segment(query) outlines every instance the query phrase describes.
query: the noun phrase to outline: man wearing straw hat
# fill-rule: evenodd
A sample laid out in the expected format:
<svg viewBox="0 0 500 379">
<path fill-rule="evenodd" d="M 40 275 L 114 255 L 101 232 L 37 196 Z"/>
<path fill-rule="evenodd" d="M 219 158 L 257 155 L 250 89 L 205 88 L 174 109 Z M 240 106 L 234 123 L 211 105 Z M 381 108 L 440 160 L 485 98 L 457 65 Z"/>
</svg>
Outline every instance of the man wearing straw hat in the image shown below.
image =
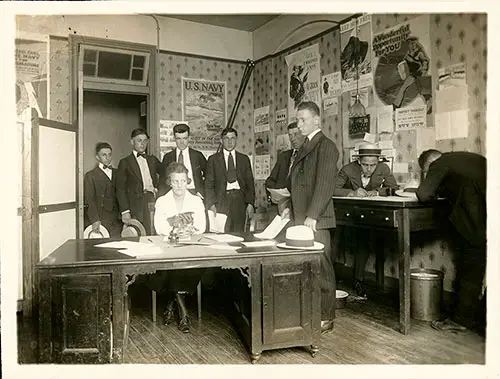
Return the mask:
<svg viewBox="0 0 500 379">
<path fill-rule="evenodd" d="M 108 236 L 112 237 L 120 237 L 122 223 L 121 223 L 115 191 L 116 175 L 117 170 L 112 167 L 112 147 L 106 142 L 100 142 L 96 144 L 95 152 L 97 163 L 96 167 L 85 174 L 84 181 L 84 201 L 87 208 L 87 215 L 91 225 L 91 230 L 86 229 L 83 235 L 99 235 L 103 238 Z"/>
<path fill-rule="evenodd" d="M 379 161 L 382 156 L 381 151 L 376 144 L 367 143 L 360 145 L 357 160 L 346 165 L 340 170 L 336 181 L 335 196 L 360 197 L 370 197 L 388 193 L 399 188 L 389 167 L 384 163 Z M 354 257 L 354 275 L 353 286 L 358 296 L 366 297 L 366 292 L 364 286 L 364 272 L 369 253 L 368 247 L 361 247 L 356 253 Z M 356 238 L 357 242 L 363 239 Z"/>
</svg>

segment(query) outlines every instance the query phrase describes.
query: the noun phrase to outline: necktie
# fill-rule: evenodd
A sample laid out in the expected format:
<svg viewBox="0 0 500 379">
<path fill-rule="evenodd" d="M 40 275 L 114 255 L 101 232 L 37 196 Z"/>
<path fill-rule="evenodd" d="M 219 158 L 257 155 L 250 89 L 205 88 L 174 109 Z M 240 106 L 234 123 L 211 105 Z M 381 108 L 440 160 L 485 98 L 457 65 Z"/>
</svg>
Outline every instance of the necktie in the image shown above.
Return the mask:
<svg viewBox="0 0 500 379">
<path fill-rule="evenodd" d="M 146 159 L 146 153 L 144 152 L 142 153 L 137 153 L 137 157 L 144 157 L 142 158 Z"/>
<path fill-rule="evenodd" d="M 296 150 L 294 150 L 291 156 L 289 166 L 288 175 L 286 176 L 290 176 L 291 170 L 295 160 L 297 156 L 298 151 Z"/>
<path fill-rule="evenodd" d="M 178 159 L 178 163 L 183 164 L 184 164 L 184 159 L 182 151 L 180 151 L 179 154 Z"/>
<path fill-rule="evenodd" d="M 235 167 L 233 157 L 231 152 L 228 157 L 227 177 L 227 181 L 230 183 L 232 183 L 236 181 L 237 179 L 237 175 Z"/>
</svg>

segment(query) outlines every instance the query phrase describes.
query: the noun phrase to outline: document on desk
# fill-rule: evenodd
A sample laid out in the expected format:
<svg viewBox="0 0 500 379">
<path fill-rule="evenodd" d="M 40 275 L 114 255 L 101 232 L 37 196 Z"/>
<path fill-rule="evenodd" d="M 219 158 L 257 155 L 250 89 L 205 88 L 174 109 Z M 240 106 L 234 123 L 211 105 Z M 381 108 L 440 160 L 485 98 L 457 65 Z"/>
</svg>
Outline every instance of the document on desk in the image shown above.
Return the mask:
<svg viewBox="0 0 500 379">
<path fill-rule="evenodd" d="M 267 227 L 263 232 L 254 234 L 254 236 L 260 239 L 267 239 L 265 240 L 273 239 L 278 235 L 283 228 L 287 225 L 290 220 L 291 219 L 287 218 L 282 219 L 281 216 L 277 215 L 273 220 Z"/>
<path fill-rule="evenodd" d="M 202 237 L 205 237 L 200 240 L 203 241 L 206 239 L 209 239 L 214 241 L 218 243 L 223 243 L 240 242 L 244 240 L 244 238 L 237 236 L 229 234 L 204 233 Z"/>
<path fill-rule="evenodd" d="M 119 252 L 130 256 L 136 257 L 154 255 L 162 254 L 163 250 L 158 246 L 152 243 L 128 241 L 113 241 L 111 242 L 95 245 L 95 247 L 113 248 L 118 249 Z"/>
<path fill-rule="evenodd" d="M 253 247 L 257 248 L 262 247 L 267 247 L 276 245 L 276 242 L 272 240 L 264 240 L 260 241 L 256 241 L 242 242 L 243 245 L 247 247 Z"/>
<path fill-rule="evenodd" d="M 217 233 L 224 233 L 225 223 L 226 225 L 227 216 L 226 214 L 220 213 L 215 214 L 212 210 L 208 210 L 209 223 L 210 227 L 210 232 Z"/>
</svg>

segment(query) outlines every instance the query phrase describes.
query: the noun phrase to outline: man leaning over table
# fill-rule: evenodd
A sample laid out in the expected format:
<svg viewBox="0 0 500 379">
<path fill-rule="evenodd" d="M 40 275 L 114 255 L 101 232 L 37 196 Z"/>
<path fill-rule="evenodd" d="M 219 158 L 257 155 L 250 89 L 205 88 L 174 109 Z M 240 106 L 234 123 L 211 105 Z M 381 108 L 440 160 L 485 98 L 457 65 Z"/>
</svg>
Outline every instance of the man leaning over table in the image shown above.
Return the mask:
<svg viewBox="0 0 500 379">
<path fill-rule="evenodd" d="M 335 187 L 334 196 L 361 197 L 371 197 L 376 196 L 388 189 L 393 190 L 399 189 L 396 181 L 388 165 L 379 160 L 382 156 L 381 151 L 376 144 L 367 143 L 360 145 L 357 160 L 346 165 L 339 171 Z M 366 241 L 374 241 L 376 246 L 380 246 L 380 243 L 376 242 L 378 238 L 374 231 L 370 229 L 371 239 L 362 238 L 362 232 L 356 229 L 354 229 L 355 236 L 354 240 L 358 242 L 354 256 L 354 269 L 353 288 L 357 296 L 366 298 L 366 293 L 364 281 L 364 273 L 370 250 Z M 342 229 L 336 232 L 342 232 Z"/>
</svg>

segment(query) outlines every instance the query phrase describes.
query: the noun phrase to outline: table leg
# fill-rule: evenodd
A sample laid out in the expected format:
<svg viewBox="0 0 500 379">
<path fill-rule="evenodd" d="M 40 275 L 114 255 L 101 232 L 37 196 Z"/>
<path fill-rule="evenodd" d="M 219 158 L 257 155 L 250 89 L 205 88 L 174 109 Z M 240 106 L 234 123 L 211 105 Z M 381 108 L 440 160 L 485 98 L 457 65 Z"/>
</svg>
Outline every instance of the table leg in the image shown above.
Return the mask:
<svg viewBox="0 0 500 379">
<path fill-rule="evenodd" d="M 120 270 L 118 270 L 112 273 L 112 300 L 113 318 L 112 316 L 113 324 L 113 340 L 112 363 L 123 363 L 124 346 L 128 337 L 128 315 L 129 307 L 127 295 L 128 283 L 129 278 Z"/>
<path fill-rule="evenodd" d="M 313 358 L 315 358 L 315 357 L 319 350 L 319 346 L 317 345 L 311 345 L 311 348 L 310 353 Z"/>
<path fill-rule="evenodd" d="M 398 212 L 398 241 L 399 263 L 399 290 L 400 312 L 400 332 L 404 334 L 408 334 L 410 329 L 410 230 L 409 209 L 403 209 Z"/>
<path fill-rule="evenodd" d="M 52 302 L 51 293 L 51 276 L 49 270 L 38 270 L 38 299 L 39 303 L 38 308 L 39 332 L 38 349 L 39 356 L 38 363 L 52 363 L 52 332 L 51 328 L 52 322 L 51 314 L 52 310 L 51 306 Z"/>
<path fill-rule="evenodd" d="M 371 228 L 370 235 L 370 240 L 372 248 L 372 252 L 374 252 L 376 260 L 375 263 L 376 279 L 376 283 L 379 290 L 383 290 L 384 288 L 384 245 L 383 243 L 378 242 L 383 241 L 383 235 L 378 237 L 377 236 L 377 231 Z"/>
<path fill-rule="evenodd" d="M 262 350 L 263 327 L 262 316 L 262 291 L 261 287 L 262 279 L 262 272 L 260 262 L 258 263 L 252 263 L 249 267 L 251 286 L 251 322 L 250 350 L 251 354 L 251 360 L 252 364 L 256 362 L 260 358 Z"/>
</svg>

